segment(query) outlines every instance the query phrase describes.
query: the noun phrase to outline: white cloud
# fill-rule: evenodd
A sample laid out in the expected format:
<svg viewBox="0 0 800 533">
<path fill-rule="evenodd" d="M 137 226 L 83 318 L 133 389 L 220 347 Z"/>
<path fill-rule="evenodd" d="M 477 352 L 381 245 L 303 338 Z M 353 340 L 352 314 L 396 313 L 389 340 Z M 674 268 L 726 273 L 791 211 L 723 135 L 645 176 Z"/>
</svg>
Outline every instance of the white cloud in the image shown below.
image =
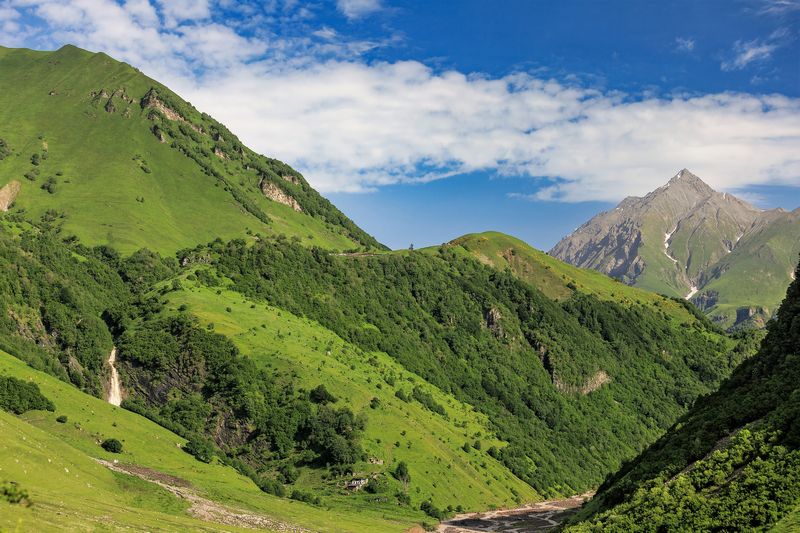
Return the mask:
<svg viewBox="0 0 800 533">
<path fill-rule="evenodd" d="M 764 42 L 756 39 L 747 42 L 737 41 L 733 46 L 734 54 L 732 59 L 722 62 L 721 66 L 722 70 L 727 71 L 740 70 L 752 63 L 767 60 L 778 47 L 776 44 Z"/>
<path fill-rule="evenodd" d="M 696 43 L 694 39 L 686 37 L 687 38 L 681 37 L 676 37 L 675 41 L 677 50 L 683 52 L 689 52 L 693 51 Z"/>
<path fill-rule="evenodd" d="M 169 27 L 173 27 L 184 21 L 194 21 L 207 19 L 211 16 L 209 0 L 158 0 L 165 23 Z"/>
<path fill-rule="evenodd" d="M 800 0 L 762 0 L 762 6 L 758 13 L 764 14 L 781 15 L 788 13 L 791 13 L 795 11 L 800 11 Z"/>
<path fill-rule="evenodd" d="M 361 18 L 379 10 L 382 9 L 382 4 L 380 0 L 337 0 L 338 9 L 349 19 L 356 19 Z"/>
<path fill-rule="evenodd" d="M 549 179 L 536 198 L 562 201 L 613 200 L 654 189 L 681 168 L 687 167 L 717 188 L 730 190 L 763 183 L 800 185 L 800 100 L 788 97 L 722 93 L 703 96 L 635 97 L 518 73 L 498 78 L 452 71 L 438 72 L 417 61 L 367 63 L 359 58 L 360 49 L 371 44 L 348 41 L 334 32 L 291 39 L 244 36 L 213 16 L 171 26 L 161 6 L 133 0 L 120 5 L 110 0 L 13 0 L 28 20 L 33 9 L 46 27 L 28 43 L 42 47 L 70 42 L 128 61 L 168 85 L 226 125 L 254 149 L 297 166 L 320 191 L 367 191 L 386 184 L 442 179 L 481 169 L 502 175 Z M 0 35 L 0 43 L 16 36 Z"/>
</svg>

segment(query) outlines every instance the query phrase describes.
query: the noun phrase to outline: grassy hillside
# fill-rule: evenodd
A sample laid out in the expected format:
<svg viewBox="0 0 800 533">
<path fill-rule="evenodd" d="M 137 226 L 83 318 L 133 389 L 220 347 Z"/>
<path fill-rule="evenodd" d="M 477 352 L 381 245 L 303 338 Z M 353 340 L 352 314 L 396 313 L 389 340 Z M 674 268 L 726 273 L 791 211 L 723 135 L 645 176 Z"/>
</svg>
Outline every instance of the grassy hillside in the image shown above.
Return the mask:
<svg viewBox="0 0 800 533">
<path fill-rule="evenodd" d="M 381 352 L 366 352 L 347 342 L 315 322 L 243 297 L 238 293 L 229 290 L 215 291 L 196 282 L 183 281 L 183 290 L 169 293 L 169 307 L 174 313 L 181 305 L 200 318 L 202 325 L 213 324 L 215 331 L 233 339 L 244 355 L 253 359 L 261 366 L 277 373 L 295 376 L 306 391 L 323 384 L 340 402 L 368 418 L 362 441 L 369 460 L 355 464 L 355 468 L 362 476 L 394 469 L 400 460 L 408 463 L 412 478 L 411 493 L 413 501 L 431 500 L 442 508 L 460 505 L 467 509 L 484 509 L 493 506 L 511 506 L 521 501 L 533 501 L 540 498 L 531 487 L 514 476 L 500 463 L 485 452 L 492 446 L 503 448 L 508 444 L 499 440 L 485 415 L 434 387 Z M 344 495 L 337 480 L 325 481 L 318 472 L 306 470 L 296 484 L 349 508 L 355 499 L 361 505 L 368 505 L 364 499 Z M 410 392 L 414 386 L 423 387 L 446 412 L 443 416 L 432 413 L 418 402 L 407 402 L 397 398 L 393 384 Z M 462 448 L 465 442 L 471 444 L 481 441 L 483 452 L 471 448 L 466 453 Z"/>
<path fill-rule="evenodd" d="M 12 530 L 61 531 L 65 529 L 100 530 L 115 528 L 146 530 L 242 531 L 247 529 L 191 518 L 187 513 L 190 504 L 156 485 L 133 476 L 113 472 L 95 460 L 102 459 L 145 468 L 187 481 L 198 495 L 235 511 L 252 513 L 273 520 L 277 530 L 283 523 L 323 531 L 360 531 L 367 527 L 377 531 L 396 531 L 408 527 L 420 519 L 419 513 L 384 508 L 376 512 L 365 506 L 356 513 L 343 513 L 265 494 L 250 480 L 230 468 L 217 463 L 207 464 L 197 461 L 178 447 L 186 440 L 140 416 L 87 395 L 49 375 L 34 370 L 5 352 L 0 352 L 0 376 L 12 376 L 38 384 L 43 394 L 55 404 L 55 412 L 31 411 L 19 417 L 0 411 L 0 481 L 16 481 L 28 494 L 33 506 L 13 505 L 0 500 L 0 528 Z M 99 446 L 99 440 L 114 437 L 123 442 L 123 454 L 108 453 Z M 67 416 L 66 424 L 55 421 L 61 415 Z"/>
<path fill-rule="evenodd" d="M 362 349 L 384 351 L 404 367 L 487 414 L 500 438 L 511 443 L 497 455 L 513 472 L 542 492 L 554 494 L 586 490 L 606 468 L 667 427 L 695 396 L 709 390 L 746 354 L 732 351 L 734 343 L 715 332 L 682 307 L 671 307 L 673 316 L 655 306 L 633 304 L 628 307 L 578 292 L 562 303 L 552 301 L 534 287 L 445 247 L 441 251 L 375 255 L 335 256 L 320 250 L 307 250 L 276 239 L 248 247 L 239 241 L 195 251 L 234 283 L 230 287 L 244 295 L 314 319 Z M 190 255 L 181 260 L 190 263 L 195 259 Z"/>
<path fill-rule="evenodd" d="M 718 391 L 704 398 L 665 435 L 645 452 L 606 480 L 593 500 L 577 516 L 573 531 L 738 531 L 791 530 L 797 522 L 796 512 L 800 499 L 800 367 L 798 363 L 800 336 L 800 281 L 793 281 L 758 354 L 741 365 Z"/>
<path fill-rule="evenodd" d="M 743 326 L 753 325 L 761 327 L 776 310 L 785 294 L 785 287 L 791 282 L 793 273 L 791 266 L 800 252 L 800 209 L 790 214 L 775 218 L 774 222 L 744 237 L 729 256 L 721 260 L 712 271 L 703 289 L 716 296 L 704 302 L 698 302 L 712 318 L 724 323 L 739 319 L 743 320 Z M 737 318 L 738 309 L 743 314 Z"/>
<path fill-rule="evenodd" d="M 76 235 L 86 245 L 111 244 L 125 254 L 144 246 L 167 253 L 213 239 L 241 237 L 251 233 L 294 235 L 304 243 L 340 249 L 379 245 L 326 200 L 318 195 L 297 172 L 279 161 L 260 156 L 243 146 L 226 128 L 141 72 L 104 54 L 93 54 L 68 45 L 55 52 L 0 48 L 0 132 L 5 156 L 0 158 L 0 187 L 14 180 L 22 184 L 13 209 L 35 220 L 51 210 L 63 215 L 64 233 Z M 301 211 L 265 197 L 261 189 L 268 186 L 294 200 Z"/>
<path fill-rule="evenodd" d="M 456 250 L 461 248 L 480 261 L 499 270 L 509 269 L 520 279 L 531 284 L 551 298 L 558 301 L 565 301 L 576 291 L 594 296 L 601 300 L 615 302 L 628 306 L 639 304 L 658 307 L 672 317 L 679 320 L 688 319 L 688 313 L 684 305 L 649 291 L 632 287 L 594 270 L 578 268 L 568 264 L 532 247 L 523 241 L 500 232 L 485 232 L 483 233 L 466 235 L 450 242 L 446 245 Z"/>
</svg>

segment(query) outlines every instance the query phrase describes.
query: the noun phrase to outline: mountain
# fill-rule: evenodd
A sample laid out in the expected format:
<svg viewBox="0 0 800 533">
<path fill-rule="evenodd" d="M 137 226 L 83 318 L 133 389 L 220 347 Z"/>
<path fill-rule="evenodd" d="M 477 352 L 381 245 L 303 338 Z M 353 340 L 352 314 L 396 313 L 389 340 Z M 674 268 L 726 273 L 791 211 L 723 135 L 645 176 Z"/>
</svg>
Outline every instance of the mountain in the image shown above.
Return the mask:
<svg viewBox="0 0 800 533">
<path fill-rule="evenodd" d="M 641 455 L 607 478 L 593 499 L 578 515 L 570 531 L 796 531 L 800 518 L 800 280 L 794 279 L 757 355 L 743 363 L 719 389 L 699 402 L 661 438 Z M 799 264 L 794 277 L 800 275 Z"/>
<path fill-rule="evenodd" d="M 10 452 L 0 455 L 0 528 L 61 530 L 99 521 L 140 529 L 215 529 L 260 523 L 279 530 L 404 531 L 458 511 L 504 507 L 589 490 L 661 436 L 700 397 L 711 392 L 749 355 L 757 333 L 726 334 L 680 298 L 663 297 L 561 262 L 500 233 L 466 236 L 437 248 L 389 252 L 352 223 L 287 165 L 248 150 L 225 128 L 158 83 L 106 56 L 68 47 L 51 53 L 3 49 L 0 53 L 0 199 L 7 211 L 0 213 L 0 371 L 0 448 Z M 122 492 L 112 518 L 104 519 L 115 492 Z M 60 486 L 77 490 L 80 497 L 60 497 Z M 23 436 L 39 451 L 28 453 L 18 442 Z M 119 408 L 99 399 L 122 398 Z M 27 476 L 40 462 L 42 475 Z"/>
<path fill-rule="evenodd" d="M 295 236 L 305 243 L 337 249 L 376 248 L 381 246 L 314 190 L 298 172 L 282 162 L 259 155 L 242 144 L 227 128 L 181 99 L 170 90 L 130 66 L 101 53 L 92 53 L 67 45 L 54 53 L 0 47 L 0 208 L 5 211 L 13 201 L 13 212 L 24 211 L 29 218 L 57 217 L 66 234 L 74 235 L 87 245 L 109 244 L 126 253 L 144 246 L 165 253 L 218 238 L 245 238 L 255 234 Z"/>
<path fill-rule="evenodd" d="M 774 312 L 793 273 L 794 260 L 800 251 L 800 208 L 790 213 L 780 209 L 762 211 L 727 193 L 716 192 L 695 175 L 685 169 L 674 176 L 668 183 L 643 197 L 628 197 L 612 210 L 598 214 L 559 242 L 549 253 L 553 256 L 576 266 L 594 269 L 635 286 L 660 293 L 689 299 L 709 315 L 711 319 L 726 327 L 747 324 L 761 326 Z"/>
</svg>

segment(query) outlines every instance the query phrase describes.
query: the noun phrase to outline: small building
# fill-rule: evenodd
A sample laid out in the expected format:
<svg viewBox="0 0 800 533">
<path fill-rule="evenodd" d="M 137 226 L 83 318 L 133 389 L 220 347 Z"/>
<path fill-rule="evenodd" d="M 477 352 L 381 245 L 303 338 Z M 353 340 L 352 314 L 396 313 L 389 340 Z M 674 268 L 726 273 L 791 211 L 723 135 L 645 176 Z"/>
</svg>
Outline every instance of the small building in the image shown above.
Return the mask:
<svg viewBox="0 0 800 533">
<path fill-rule="evenodd" d="M 368 479 L 362 478 L 358 478 L 349 480 L 345 484 L 345 489 L 353 491 L 357 491 L 368 483 Z"/>
</svg>

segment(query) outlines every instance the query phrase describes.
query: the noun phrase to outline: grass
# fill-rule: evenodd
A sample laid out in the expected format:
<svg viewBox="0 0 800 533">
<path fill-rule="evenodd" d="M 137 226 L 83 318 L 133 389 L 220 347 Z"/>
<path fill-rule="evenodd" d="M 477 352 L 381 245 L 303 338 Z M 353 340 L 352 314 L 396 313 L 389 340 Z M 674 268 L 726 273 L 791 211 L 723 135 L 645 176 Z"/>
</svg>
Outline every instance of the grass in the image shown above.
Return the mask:
<svg viewBox="0 0 800 533">
<path fill-rule="evenodd" d="M 187 480 L 200 495 L 217 502 L 263 514 L 285 522 L 320 531 L 403 531 L 423 519 L 420 512 L 401 508 L 379 510 L 356 509 L 343 513 L 344 506 L 318 507 L 262 493 L 251 481 L 225 465 L 200 463 L 180 449 L 183 439 L 145 418 L 92 397 L 46 374 L 34 370 L 7 353 L 0 351 L 0 373 L 36 382 L 44 394 L 56 404 L 56 413 L 31 411 L 19 418 L 0 411 L 0 480 L 18 481 L 29 493 L 35 505 L 28 508 L 0 503 L 0 529 L 28 531 L 99 530 L 126 528 L 141 530 L 232 530 L 239 529 L 193 519 L 184 513 L 186 504 L 157 486 L 126 475 L 114 473 L 97 463 L 94 458 L 119 461 L 153 469 Z M 125 445 L 121 455 L 107 453 L 98 444 L 109 437 L 118 438 Z M 55 422 L 59 415 L 68 415 L 67 424 Z"/>
<path fill-rule="evenodd" d="M 800 505 L 791 512 L 769 530 L 772 533 L 790 533 L 800 531 Z"/>
<path fill-rule="evenodd" d="M 0 62 L 4 76 L 0 77 L 0 137 L 7 141 L 14 153 L 0 161 L 0 186 L 15 179 L 23 183 L 14 210 L 24 210 L 34 219 L 51 209 L 64 213 L 64 232 L 75 235 L 86 245 L 110 244 L 127 254 L 143 246 L 167 254 L 218 238 L 245 238 L 249 232 L 300 237 L 302 243 L 334 249 L 349 249 L 357 246 L 341 228 L 266 199 L 258 189 L 258 176 L 235 161 L 217 163 L 220 170 L 272 220 L 267 225 L 243 209 L 217 179 L 206 174 L 195 162 L 153 135 L 147 114 L 138 101 L 151 87 L 160 85 L 128 65 L 116 61 L 103 54 L 92 54 L 70 46 L 53 53 L 0 48 Z M 116 97 L 117 111 L 108 114 L 102 100 L 96 103 L 90 94 L 104 89 L 109 92 L 123 88 L 133 100 L 130 104 Z M 51 175 L 57 182 L 53 195 L 40 187 Z M 33 182 L 23 176 L 35 169 L 40 172 Z M 31 162 L 34 154 L 41 158 L 37 166 Z"/>
<path fill-rule="evenodd" d="M 470 254 L 485 264 L 501 270 L 508 268 L 518 277 L 536 287 L 547 296 L 557 301 L 565 300 L 576 290 L 596 296 L 600 300 L 613 301 L 626 306 L 637 304 L 644 304 L 658 308 L 673 320 L 682 322 L 695 320 L 681 304 L 653 292 L 636 287 L 629 286 L 594 270 L 578 268 L 561 261 L 541 251 L 514 237 L 498 232 L 486 232 L 466 235 L 452 241 L 447 245 L 458 252 Z M 438 247 L 424 249 L 429 253 L 433 253 Z"/>
<path fill-rule="evenodd" d="M 355 466 L 362 475 L 393 470 L 398 461 L 407 461 L 412 475 L 410 494 L 415 507 L 422 501 L 430 499 L 439 507 L 462 505 L 465 509 L 480 510 L 495 506 L 514 506 L 520 501 L 534 501 L 542 499 L 531 487 L 515 477 L 501 464 L 485 452 L 491 446 L 502 447 L 506 445 L 493 435 L 485 416 L 409 372 L 384 353 L 367 353 L 347 343 L 317 323 L 260 303 L 255 303 L 232 291 L 211 289 L 183 279 L 183 290 L 168 294 L 171 312 L 183 305 L 205 325 L 213 324 L 215 331 L 231 338 L 243 353 L 271 371 L 294 375 L 301 386 L 308 390 L 322 383 L 339 399 L 338 405 L 348 405 L 355 413 L 364 412 L 369 420 L 361 442 L 370 457 L 384 464 L 361 463 Z M 349 496 L 337 483 L 324 479 L 320 473 L 306 470 L 296 486 L 322 495 L 328 505 L 345 513 L 357 511 L 363 513 L 372 507 L 381 514 L 390 510 L 370 503 L 370 497 L 364 493 Z M 409 394 L 413 386 L 420 386 L 432 394 L 437 402 L 445 407 L 447 418 L 428 411 L 416 402 L 406 403 L 395 397 L 395 390 L 402 389 Z M 477 439 L 482 441 L 482 451 L 472 450 L 468 454 L 461 449 L 465 442 L 473 443 Z M 378 398 L 381 406 L 373 410 L 369 404 L 373 398 Z"/>
</svg>

